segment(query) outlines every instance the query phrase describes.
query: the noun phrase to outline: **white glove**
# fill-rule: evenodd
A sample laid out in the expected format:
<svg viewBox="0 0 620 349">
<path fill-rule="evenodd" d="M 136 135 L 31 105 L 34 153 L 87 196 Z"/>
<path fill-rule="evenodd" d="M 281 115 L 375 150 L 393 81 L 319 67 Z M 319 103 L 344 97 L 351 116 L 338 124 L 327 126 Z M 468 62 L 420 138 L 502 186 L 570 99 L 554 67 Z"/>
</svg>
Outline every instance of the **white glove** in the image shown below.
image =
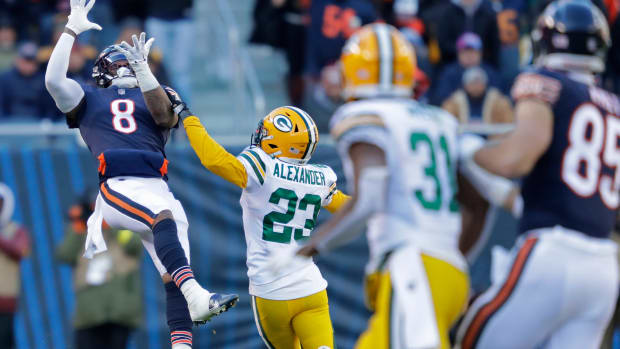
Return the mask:
<svg viewBox="0 0 620 349">
<path fill-rule="evenodd" d="M 476 152 L 485 145 L 485 139 L 477 135 L 466 133 L 463 134 L 459 135 L 458 140 L 459 153 L 460 155 L 459 157 L 461 161 L 467 161 L 471 160 Z"/>
<path fill-rule="evenodd" d="M 279 276 L 282 272 L 287 266 L 292 264 L 296 264 L 300 262 L 306 261 L 311 258 L 308 257 L 297 255 L 299 248 L 291 249 L 289 248 L 287 249 L 278 250 L 267 257 L 266 268 L 273 276 Z"/>
<path fill-rule="evenodd" d="M 117 47 L 127 58 L 133 69 L 134 67 L 147 64 L 149 52 L 152 44 L 155 39 L 151 38 L 145 42 L 146 35 L 143 31 L 140 35 L 139 41 L 136 35 L 132 35 L 133 47 L 124 41 Z"/>
<path fill-rule="evenodd" d="M 159 84 L 153 75 L 148 64 L 148 57 L 151 46 L 155 39 L 151 38 L 145 42 L 146 34 L 142 32 L 139 39 L 136 35 L 132 35 L 133 47 L 125 41 L 121 42 L 121 44 L 116 46 L 119 51 L 124 54 L 133 70 L 136 75 L 140 88 L 144 92 L 157 88 Z"/>
<path fill-rule="evenodd" d="M 86 4 L 86 0 L 70 0 L 71 11 L 68 20 L 66 27 L 72 31 L 77 35 L 85 31 L 92 29 L 98 30 L 102 30 L 102 27 L 95 23 L 90 22 L 87 17 L 89 11 L 91 10 L 95 3 L 95 0 L 90 0 L 88 4 Z"/>
</svg>

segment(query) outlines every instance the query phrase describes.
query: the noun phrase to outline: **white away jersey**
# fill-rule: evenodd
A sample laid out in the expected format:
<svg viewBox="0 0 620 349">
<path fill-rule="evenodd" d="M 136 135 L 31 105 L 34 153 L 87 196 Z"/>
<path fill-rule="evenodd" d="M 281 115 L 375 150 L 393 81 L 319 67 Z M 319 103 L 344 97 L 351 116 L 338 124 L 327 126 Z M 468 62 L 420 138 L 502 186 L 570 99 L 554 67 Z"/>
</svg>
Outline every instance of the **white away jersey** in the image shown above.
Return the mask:
<svg viewBox="0 0 620 349">
<path fill-rule="evenodd" d="M 247 263 L 250 282 L 249 293 L 262 298 L 278 300 L 288 300 L 307 296 L 318 292 L 326 288 L 327 284 L 316 265 L 310 260 L 290 264 L 276 276 L 264 268 L 269 255 L 287 250 L 296 249 L 308 239 L 315 225 L 321 207 L 329 204 L 336 189 L 336 175 L 330 167 L 321 165 L 296 165 L 271 157 L 258 147 L 251 147 L 242 152 L 238 157 L 244 165 L 248 174 L 248 183 L 242 194 L 240 202 L 243 209 L 243 221 L 247 246 Z"/>
<path fill-rule="evenodd" d="M 330 123 L 331 134 L 337 142 L 347 178 L 352 179 L 352 164 L 348 154 L 349 146 L 356 142 L 373 143 L 384 150 L 389 168 L 389 179 L 386 211 L 370 219 L 367 233 L 372 260 L 405 243 L 414 243 L 425 252 L 446 260 L 465 270 L 464 260 L 458 249 L 458 239 L 461 228 L 461 219 L 456 198 L 457 188 L 456 173 L 458 124 L 454 117 L 441 109 L 408 99 L 374 99 L 347 103 L 337 110 Z"/>
</svg>

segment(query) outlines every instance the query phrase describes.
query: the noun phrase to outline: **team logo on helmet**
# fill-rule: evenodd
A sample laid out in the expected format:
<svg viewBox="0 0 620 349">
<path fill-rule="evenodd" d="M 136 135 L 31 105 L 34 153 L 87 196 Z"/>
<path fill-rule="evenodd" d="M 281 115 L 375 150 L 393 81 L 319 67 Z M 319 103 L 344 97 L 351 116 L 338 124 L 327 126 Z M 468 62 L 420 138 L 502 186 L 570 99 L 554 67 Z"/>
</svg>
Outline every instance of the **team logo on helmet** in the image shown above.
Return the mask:
<svg viewBox="0 0 620 349">
<path fill-rule="evenodd" d="M 274 117 L 273 123 L 275 127 L 279 130 L 283 132 L 290 132 L 292 129 L 292 122 L 287 116 L 280 114 Z"/>
</svg>

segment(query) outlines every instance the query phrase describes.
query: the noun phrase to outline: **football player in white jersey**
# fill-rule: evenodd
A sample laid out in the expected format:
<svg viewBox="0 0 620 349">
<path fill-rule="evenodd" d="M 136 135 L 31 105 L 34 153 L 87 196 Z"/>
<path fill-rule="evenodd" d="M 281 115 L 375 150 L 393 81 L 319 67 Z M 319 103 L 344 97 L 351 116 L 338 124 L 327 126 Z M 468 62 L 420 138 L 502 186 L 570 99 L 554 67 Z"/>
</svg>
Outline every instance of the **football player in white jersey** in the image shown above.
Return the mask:
<svg viewBox="0 0 620 349">
<path fill-rule="evenodd" d="M 454 116 L 440 109 L 411 100 L 415 62 L 414 50 L 398 30 L 386 24 L 373 24 L 364 27 L 350 38 L 344 48 L 341 58 L 344 98 L 349 101 L 337 111 L 331 121 L 331 133 L 336 141 L 353 195 L 351 200 L 314 234 L 309 243 L 298 251 L 296 258 L 325 252 L 351 240 L 367 222 L 370 253 L 366 282 L 368 303 L 374 311 L 367 330 L 359 339 L 356 348 L 449 348 L 448 331 L 466 306 L 469 284 L 466 262 L 458 248 L 461 220 L 457 198 L 458 125 Z M 497 177 L 488 177 L 487 186 L 496 188 Z M 507 184 L 507 180 L 499 179 L 501 185 Z M 273 265 L 275 269 L 285 262 Z"/>
<path fill-rule="evenodd" d="M 177 96 L 170 96 L 173 104 L 179 111 L 191 145 L 204 166 L 212 172 L 243 189 L 240 202 L 243 210 L 243 220 L 247 249 L 247 259 L 249 286 L 257 329 L 267 348 L 287 349 L 291 348 L 326 349 L 335 347 L 326 291 L 327 283 L 311 259 L 298 258 L 274 274 L 266 268 L 269 256 L 292 255 L 304 241 L 308 239 L 314 228 L 321 208 L 334 212 L 347 201 L 348 197 L 336 188 L 336 174 L 329 166 L 309 164 L 319 138 L 317 128 L 312 118 L 301 109 L 289 106 L 276 108 L 261 121 L 252 139 L 252 145 L 236 157 L 228 152 L 212 139 L 198 119 L 184 105 Z"/>
</svg>

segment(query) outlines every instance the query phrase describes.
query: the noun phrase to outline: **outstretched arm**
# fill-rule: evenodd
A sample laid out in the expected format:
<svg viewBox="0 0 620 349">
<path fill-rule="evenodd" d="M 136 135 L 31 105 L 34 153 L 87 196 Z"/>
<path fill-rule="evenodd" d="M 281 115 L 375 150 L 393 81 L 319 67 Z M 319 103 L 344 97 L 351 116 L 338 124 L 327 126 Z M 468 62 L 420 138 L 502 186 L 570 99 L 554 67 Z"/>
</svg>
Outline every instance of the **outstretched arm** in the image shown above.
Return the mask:
<svg viewBox="0 0 620 349">
<path fill-rule="evenodd" d="M 248 176 L 245 168 L 239 159 L 227 151 L 210 136 L 198 118 L 191 112 L 180 98 L 178 94 L 170 89 L 166 89 L 174 110 L 177 115 L 182 119 L 184 127 L 190 143 L 196 154 L 205 168 L 228 181 L 242 188 L 246 188 L 248 181 Z"/>
<path fill-rule="evenodd" d="M 144 97 L 146 105 L 156 124 L 161 127 L 168 128 L 176 127 L 178 121 L 178 117 L 172 109 L 172 106 L 165 92 L 151 71 L 147 61 L 149 52 L 154 39 L 152 38 L 145 42 L 146 34 L 142 32 L 139 39 L 136 35 L 132 35 L 133 47 L 124 41 L 117 47 L 127 58 L 136 76 L 140 88 Z"/>
<path fill-rule="evenodd" d="M 383 150 L 377 146 L 369 143 L 355 143 L 348 149 L 354 168 L 354 184 L 355 190 L 351 199 L 327 222 L 314 232 L 311 241 L 297 253 L 302 256 L 310 256 L 333 249 L 355 238 L 362 229 L 369 217 L 383 209 L 387 184 L 387 168 L 385 154 Z"/>
<path fill-rule="evenodd" d="M 501 139 L 500 143 L 487 145 L 479 150 L 474 154 L 474 160 L 479 166 L 492 173 L 509 178 L 514 178 L 524 176 L 530 172 L 538 160 L 548 148 L 552 140 L 553 132 L 553 114 L 551 108 L 548 104 L 537 100 L 531 99 L 518 102 L 516 108 L 516 129 L 509 135 Z"/>
<path fill-rule="evenodd" d="M 84 92 L 79 84 L 74 80 L 67 78 L 67 74 L 71 50 L 76 37 L 82 32 L 91 29 L 101 30 L 100 26 L 91 22 L 86 18 L 88 13 L 95 3 L 95 0 L 91 0 L 87 5 L 85 0 L 71 0 L 71 11 L 68 22 L 64 31 L 56 44 L 49 61 L 45 77 L 45 84 L 47 89 L 54 100 L 58 108 L 70 118 L 77 110 L 84 96 Z"/>
</svg>

